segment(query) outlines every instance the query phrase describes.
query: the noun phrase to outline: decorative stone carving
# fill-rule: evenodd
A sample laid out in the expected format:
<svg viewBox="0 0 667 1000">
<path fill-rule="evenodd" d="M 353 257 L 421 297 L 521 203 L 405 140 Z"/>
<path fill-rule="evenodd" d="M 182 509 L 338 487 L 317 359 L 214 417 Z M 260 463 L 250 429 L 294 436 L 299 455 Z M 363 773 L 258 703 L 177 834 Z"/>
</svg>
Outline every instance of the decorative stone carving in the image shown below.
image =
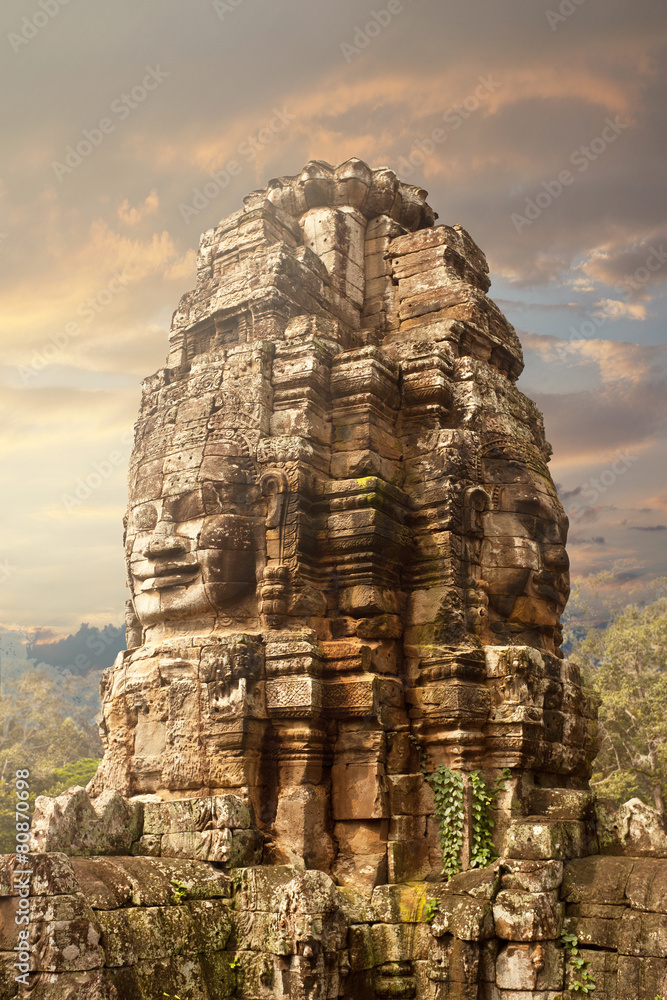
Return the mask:
<svg viewBox="0 0 667 1000">
<path fill-rule="evenodd" d="M 168 366 L 145 382 L 131 463 L 126 542 L 129 587 L 128 648 L 105 678 L 103 700 L 105 758 L 90 788 L 93 797 L 110 787 L 129 797 L 148 793 L 167 798 L 238 794 L 251 805 L 266 839 L 266 859 L 320 867 L 344 883 L 366 885 L 437 873 L 437 830 L 418 835 L 419 800 L 426 793 L 419 754 L 430 771 L 441 763 L 465 771 L 481 767 L 491 779 L 507 766 L 513 772 L 497 832 L 532 857 L 521 823 L 530 813 L 530 786 L 547 781 L 554 797 L 585 786 L 594 743 L 591 706 L 581 691 L 578 673 L 561 659 L 559 617 L 567 597 L 566 520 L 546 467 L 549 453 L 538 411 L 513 386 L 523 364 L 517 334 L 486 295 L 490 283 L 484 255 L 461 227 L 436 226 L 422 190 L 402 183 L 389 171 L 351 160 L 336 168 L 315 160 L 297 177 L 277 178 L 201 239 L 196 290 L 185 295 L 174 315 Z M 586 851 L 585 817 L 576 816 L 579 827 L 559 853 Z M 412 781 L 416 794 L 392 806 L 391 782 Z"/>
</svg>

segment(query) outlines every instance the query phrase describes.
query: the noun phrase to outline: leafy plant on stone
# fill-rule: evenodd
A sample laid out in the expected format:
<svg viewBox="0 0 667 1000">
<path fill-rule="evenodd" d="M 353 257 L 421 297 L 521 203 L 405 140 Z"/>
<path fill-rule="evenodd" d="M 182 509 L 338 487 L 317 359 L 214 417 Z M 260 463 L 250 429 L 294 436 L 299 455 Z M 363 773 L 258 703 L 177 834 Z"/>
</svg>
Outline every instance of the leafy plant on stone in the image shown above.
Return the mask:
<svg viewBox="0 0 667 1000">
<path fill-rule="evenodd" d="M 493 813 L 500 790 L 504 790 L 504 782 L 510 775 L 510 770 L 505 768 L 490 789 L 480 771 L 474 771 L 470 773 L 470 779 L 472 795 L 472 826 L 470 868 L 484 867 L 494 861 L 498 857 L 492 837 L 492 831 L 494 824 Z"/>
<path fill-rule="evenodd" d="M 173 878 L 169 881 L 173 888 L 173 895 L 175 903 L 179 905 L 182 904 L 188 893 L 188 886 L 180 881 L 176 878 Z"/>
<path fill-rule="evenodd" d="M 461 870 L 460 854 L 463 842 L 464 821 L 465 817 L 463 775 L 440 764 L 435 772 L 426 778 L 434 785 L 435 813 L 440 829 L 440 838 L 443 861 L 442 874 L 449 879 Z"/>
<path fill-rule="evenodd" d="M 589 993 L 596 989 L 596 981 L 589 973 L 588 968 L 590 963 L 582 957 L 578 946 L 579 942 L 576 935 L 564 931 L 561 935 L 561 941 L 567 953 L 567 963 L 575 977 L 568 989 L 573 992 Z"/>
<path fill-rule="evenodd" d="M 423 919 L 427 924 L 431 924 L 437 912 L 439 905 L 438 899 L 434 898 L 429 898 L 426 902 L 423 908 Z"/>
</svg>

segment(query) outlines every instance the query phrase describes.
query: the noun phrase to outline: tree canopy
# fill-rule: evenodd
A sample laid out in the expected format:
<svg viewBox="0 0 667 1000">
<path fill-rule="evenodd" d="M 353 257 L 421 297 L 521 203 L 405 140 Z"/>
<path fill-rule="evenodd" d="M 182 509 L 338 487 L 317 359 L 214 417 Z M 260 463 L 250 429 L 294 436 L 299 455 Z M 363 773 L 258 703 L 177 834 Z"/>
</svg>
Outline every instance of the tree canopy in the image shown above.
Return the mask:
<svg viewBox="0 0 667 1000">
<path fill-rule="evenodd" d="M 635 796 L 654 806 L 664 819 L 667 793 L 667 597 L 661 597 L 644 606 L 632 605 L 612 611 L 605 626 L 580 629 L 570 656 L 583 668 L 585 680 L 601 698 L 599 714 L 600 734 L 600 750 L 594 765 L 592 786 L 597 795 L 614 799 L 618 804 Z"/>
</svg>

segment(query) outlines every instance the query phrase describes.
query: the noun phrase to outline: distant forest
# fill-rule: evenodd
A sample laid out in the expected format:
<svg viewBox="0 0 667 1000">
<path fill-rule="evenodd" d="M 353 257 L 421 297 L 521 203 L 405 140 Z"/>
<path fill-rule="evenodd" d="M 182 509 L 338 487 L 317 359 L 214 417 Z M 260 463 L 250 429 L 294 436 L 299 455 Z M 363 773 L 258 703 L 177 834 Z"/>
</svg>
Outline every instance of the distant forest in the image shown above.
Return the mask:
<svg viewBox="0 0 667 1000">
<path fill-rule="evenodd" d="M 41 663 L 46 663 L 80 676 L 85 676 L 93 669 L 102 670 L 112 665 L 118 652 L 126 648 L 125 635 L 125 626 L 109 624 L 101 629 L 83 622 L 77 632 L 57 641 L 39 641 L 39 635 L 27 649 L 27 657 Z"/>
</svg>

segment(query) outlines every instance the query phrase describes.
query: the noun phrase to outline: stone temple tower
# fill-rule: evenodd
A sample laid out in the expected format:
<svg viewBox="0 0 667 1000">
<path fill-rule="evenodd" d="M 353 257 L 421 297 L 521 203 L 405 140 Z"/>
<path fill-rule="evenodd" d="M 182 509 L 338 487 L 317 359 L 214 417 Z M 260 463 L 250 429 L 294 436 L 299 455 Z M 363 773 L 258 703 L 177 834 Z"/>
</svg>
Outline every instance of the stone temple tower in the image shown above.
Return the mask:
<svg viewBox="0 0 667 1000">
<path fill-rule="evenodd" d="M 47 998 L 243 997 L 249 1000 L 397 997 L 553 1000 L 572 981 L 560 935 L 563 925 L 595 948 L 601 1000 L 621 1000 L 614 983 L 633 983 L 642 998 L 667 987 L 667 929 L 644 893 L 650 928 L 624 895 L 629 858 L 600 859 L 588 780 L 596 743 L 595 704 L 582 687 L 578 669 L 561 655 L 560 615 L 568 598 L 567 521 L 547 468 L 550 453 L 538 409 L 514 386 L 523 363 L 517 334 L 486 294 L 490 284 L 485 256 L 461 226 L 437 225 L 424 190 L 400 182 L 393 172 L 352 159 L 336 167 L 312 160 L 298 176 L 276 178 L 201 238 L 196 288 L 183 297 L 174 315 L 166 366 L 144 382 L 131 466 L 126 530 L 128 647 L 102 681 L 104 758 L 89 787 L 37 802 L 31 845 L 40 882 L 31 983 Z M 438 776 L 450 781 L 450 799 L 433 798 Z M 442 878 L 444 841 L 450 850 L 450 882 Z M 485 810 L 487 838 L 480 847 L 480 809 Z M 483 809 L 479 789 L 499 792 Z M 617 923 L 628 928 L 622 952 Z"/>
<path fill-rule="evenodd" d="M 550 807 L 564 836 L 558 802 L 586 801 L 592 715 L 575 669 L 560 657 L 559 617 L 568 595 L 566 520 L 546 467 L 549 454 L 539 413 L 513 385 L 523 366 L 516 333 L 489 298 L 486 258 L 461 227 L 436 226 L 423 190 L 400 183 L 393 173 L 352 160 L 336 168 L 312 161 L 298 177 L 278 179 L 246 198 L 244 208 L 201 237 L 196 290 L 184 296 L 174 316 L 167 367 L 145 381 L 131 467 L 126 543 L 131 622 L 129 650 L 106 681 L 104 705 L 105 758 L 93 787 L 175 798 L 234 792 L 252 803 L 272 861 L 300 861 L 356 885 L 422 878 L 439 867 L 437 823 L 427 821 L 425 774 L 439 765 L 494 776 L 511 769 L 499 832 L 512 843 L 526 835 L 524 818 Z M 587 849 L 584 808 L 566 817 L 566 834 L 579 854 Z"/>
</svg>

